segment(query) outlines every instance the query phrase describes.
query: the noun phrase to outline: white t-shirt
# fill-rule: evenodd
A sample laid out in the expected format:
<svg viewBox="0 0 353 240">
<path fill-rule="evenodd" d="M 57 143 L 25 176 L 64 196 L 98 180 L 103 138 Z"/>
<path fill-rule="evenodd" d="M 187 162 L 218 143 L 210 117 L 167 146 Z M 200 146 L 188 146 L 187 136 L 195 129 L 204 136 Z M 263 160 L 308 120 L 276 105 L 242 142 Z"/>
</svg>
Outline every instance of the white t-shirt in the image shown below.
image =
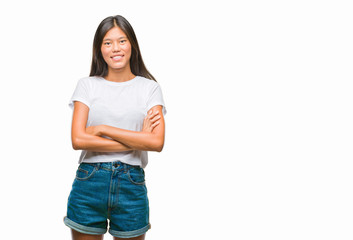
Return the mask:
<svg viewBox="0 0 353 240">
<path fill-rule="evenodd" d="M 80 101 L 89 107 L 89 112 L 87 126 L 106 125 L 134 131 L 142 131 L 143 122 L 148 110 L 157 105 L 163 105 L 163 114 L 166 114 L 166 111 L 161 89 L 158 83 L 152 80 L 139 76 L 137 76 L 131 80 L 123 82 L 115 82 L 109 81 L 101 77 L 89 77 L 83 78 L 78 81 L 77 86 L 70 101 L 69 106 L 73 109 L 74 105 L 74 101 Z M 84 162 L 92 163 L 95 162 L 107 162 L 120 161 L 132 165 L 138 165 L 144 168 L 148 162 L 147 151 L 134 150 L 121 152 L 97 152 L 82 150 L 79 163 Z"/>
</svg>

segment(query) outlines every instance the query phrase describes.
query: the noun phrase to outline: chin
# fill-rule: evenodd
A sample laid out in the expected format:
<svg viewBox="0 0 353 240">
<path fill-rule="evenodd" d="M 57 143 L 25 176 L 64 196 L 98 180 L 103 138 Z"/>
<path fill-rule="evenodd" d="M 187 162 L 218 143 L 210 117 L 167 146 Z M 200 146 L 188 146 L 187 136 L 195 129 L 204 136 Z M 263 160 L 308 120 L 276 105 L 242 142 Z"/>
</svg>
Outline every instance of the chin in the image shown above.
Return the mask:
<svg viewBox="0 0 353 240">
<path fill-rule="evenodd" d="M 127 68 L 126 64 L 125 66 L 109 66 L 111 67 L 108 67 L 114 71 L 121 71 Z"/>
<path fill-rule="evenodd" d="M 116 64 L 115 62 L 115 64 L 112 64 L 111 63 L 110 68 L 118 70 L 118 69 L 122 69 L 127 67 L 127 64 L 123 63 Z"/>
</svg>

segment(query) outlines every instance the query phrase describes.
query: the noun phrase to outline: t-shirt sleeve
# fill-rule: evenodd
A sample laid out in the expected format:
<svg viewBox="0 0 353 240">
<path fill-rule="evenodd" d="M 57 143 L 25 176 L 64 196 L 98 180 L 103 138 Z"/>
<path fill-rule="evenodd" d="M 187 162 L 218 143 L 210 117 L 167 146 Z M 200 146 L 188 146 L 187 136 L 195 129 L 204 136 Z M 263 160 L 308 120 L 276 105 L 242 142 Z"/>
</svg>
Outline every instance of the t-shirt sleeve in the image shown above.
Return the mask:
<svg viewBox="0 0 353 240">
<path fill-rule="evenodd" d="M 70 100 L 69 105 L 70 108 L 73 109 L 75 100 L 76 101 L 79 101 L 90 107 L 89 89 L 87 83 L 88 82 L 83 79 L 80 79 L 77 84 L 76 88 Z"/>
<path fill-rule="evenodd" d="M 153 107 L 158 105 L 162 105 L 163 109 L 163 115 L 165 115 L 167 111 L 165 105 L 161 88 L 159 84 L 157 83 L 156 83 L 151 90 L 148 98 L 146 110 L 147 111 Z"/>
</svg>

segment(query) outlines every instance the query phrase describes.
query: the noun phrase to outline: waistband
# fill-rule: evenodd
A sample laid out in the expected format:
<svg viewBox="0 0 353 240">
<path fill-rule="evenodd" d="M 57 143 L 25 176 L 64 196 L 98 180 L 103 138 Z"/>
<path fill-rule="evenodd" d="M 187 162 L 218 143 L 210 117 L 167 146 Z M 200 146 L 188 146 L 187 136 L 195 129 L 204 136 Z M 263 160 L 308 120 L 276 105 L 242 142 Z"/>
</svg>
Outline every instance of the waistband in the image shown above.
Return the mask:
<svg viewBox="0 0 353 240">
<path fill-rule="evenodd" d="M 140 166 L 132 165 L 127 164 L 120 161 L 116 161 L 112 162 L 107 162 L 89 163 L 83 162 L 80 164 L 87 164 L 93 166 L 98 170 L 98 169 L 102 169 L 114 171 L 114 170 L 121 169 L 122 171 L 122 169 L 126 171 L 132 168 L 140 168 Z"/>
</svg>

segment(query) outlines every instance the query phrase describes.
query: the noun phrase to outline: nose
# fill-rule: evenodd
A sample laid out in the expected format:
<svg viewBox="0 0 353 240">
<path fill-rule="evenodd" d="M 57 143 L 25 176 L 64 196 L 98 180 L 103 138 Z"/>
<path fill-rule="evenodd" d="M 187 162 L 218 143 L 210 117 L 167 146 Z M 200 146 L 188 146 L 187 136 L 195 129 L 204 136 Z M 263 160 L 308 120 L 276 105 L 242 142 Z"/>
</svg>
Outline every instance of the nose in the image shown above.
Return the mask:
<svg viewBox="0 0 353 240">
<path fill-rule="evenodd" d="M 114 52 L 120 51 L 120 47 L 118 43 L 114 43 L 113 46 L 112 51 L 113 49 L 113 53 Z"/>
</svg>

